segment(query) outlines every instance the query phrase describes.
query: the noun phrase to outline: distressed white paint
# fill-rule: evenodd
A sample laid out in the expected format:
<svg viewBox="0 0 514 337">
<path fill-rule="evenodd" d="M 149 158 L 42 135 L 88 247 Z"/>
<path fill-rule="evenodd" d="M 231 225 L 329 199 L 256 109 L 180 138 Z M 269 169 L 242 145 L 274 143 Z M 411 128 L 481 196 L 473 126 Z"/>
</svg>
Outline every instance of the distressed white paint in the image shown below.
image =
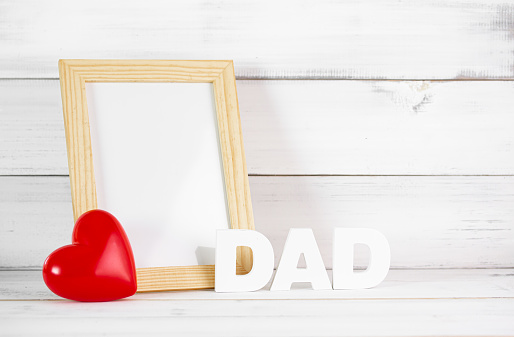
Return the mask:
<svg viewBox="0 0 514 337">
<path fill-rule="evenodd" d="M 41 175 L 54 174 L 68 174 L 68 167 L 62 105 L 60 95 L 59 80 L 50 81 L 42 80 L 33 81 L 21 80 L 5 80 L 0 82 L 0 175 L 16 175 L 37 174 Z"/>
<path fill-rule="evenodd" d="M 393 268 L 514 267 L 514 207 L 514 177 L 395 177 L 250 177 L 250 181 L 256 228 L 270 240 L 274 248 L 277 265 L 289 228 L 313 228 L 327 269 L 332 267 L 332 232 L 334 227 L 374 228 L 382 232 L 390 242 Z M 57 247 L 70 243 L 73 223 L 68 177 L 0 177 L 0 215 L 0 268 L 40 268 L 47 255 Z M 356 266 L 367 266 L 368 258 L 365 252 L 356 250 Z"/>
<path fill-rule="evenodd" d="M 44 288 L 39 272 L 0 272 L 1 287 L 0 322 L 3 334 L 40 335 L 44 333 L 54 336 L 67 335 L 79 333 L 90 336 L 116 334 L 128 335 L 173 334 L 180 335 L 239 336 L 243 335 L 326 336 L 409 336 L 444 335 L 465 336 L 478 335 L 497 336 L 512 335 L 514 331 L 514 307 L 512 270 L 490 270 L 402 271 L 398 270 L 391 273 L 381 286 L 370 290 L 334 291 L 295 290 L 288 292 L 271 292 L 267 290 L 242 294 L 222 294 L 209 291 L 167 292 L 138 294 L 126 300 L 107 303 L 81 303 L 64 300 L 43 300 L 56 298 Z"/>
<path fill-rule="evenodd" d="M 71 191 L 68 177 L 0 177 L 0 241 L 0 267 L 15 268 L 36 268 L 41 269 L 46 258 L 52 251 L 61 246 L 71 243 L 73 226 L 74 222 L 71 201 Z"/>
<path fill-rule="evenodd" d="M 294 284 L 290 292 L 269 292 L 271 281 L 260 291 L 240 293 L 217 293 L 212 290 L 139 293 L 129 299 L 133 300 L 142 301 L 165 300 L 172 301 L 197 300 L 278 300 L 295 298 L 299 300 L 324 299 L 356 300 L 363 299 L 402 299 L 406 300 L 420 298 L 431 299 L 438 298 L 442 299 L 491 298 L 513 298 L 514 286 L 514 269 L 419 269 L 415 270 L 391 270 L 384 281 L 378 286 L 371 289 L 350 290 L 340 291 L 328 290 L 312 291 L 310 284 L 300 283 Z M 49 290 L 44 284 L 41 271 L 0 271 L 0 300 L 63 300 Z M 330 277 L 332 271 L 328 271 Z"/>
<path fill-rule="evenodd" d="M 304 81 L 237 81 L 248 166 L 250 174 L 399 175 L 392 177 L 250 177 L 257 228 L 269 237 L 279 257 L 289 227 L 313 227 L 327 266 L 331 266 L 331 235 L 333 226 L 378 228 L 391 240 L 393 268 L 513 267 L 514 181 L 513 131 L 514 82 Z M 514 75 L 513 44 L 514 3 L 501 0 L 323 1 L 311 0 L 191 1 L 131 0 L 71 2 L 67 1 L 4 0 L 0 5 L 0 78 L 51 78 L 55 80 L 0 80 L 0 175 L 64 175 L 68 174 L 57 72 L 58 58 L 99 58 L 234 59 L 237 78 L 346 79 L 512 79 Z M 2 334 L 70 335 L 73 331 L 90 336 L 110 334 L 135 335 L 161 334 L 172 335 L 349 335 L 354 336 L 461 335 L 514 335 L 513 269 L 487 270 L 429 270 L 392 270 L 384 282 L 374 289 L 347 291 L 314 291 L 301 289 L 289 292 L 217 293 L 206 291 L 138 294 L 129 300 L 99 304 L 83 304 L 57 300 L 42 283 L 40 272 L 0 272 L 0 325 Z M 70 240 L 73 221 L 68 177 L 0 177 L 0 268 L 39 268 L 47 253 Z M 406 177 L 400 175 L 486 175 L 459 177 Z M 365 265 L 366 253 L 357 251 L 357 265 Z"/>
<path fill-rule="evenodd" d="M 251 173 L 270 174 L 425 175 L 469 175 L 514 174 L 514 113 L 507 107 L 514 106 L 514 82 L 443 82 L 359 81 L 243 81 L 238 83 L 238 89 L 247 157 Z"/>
<path fill-rule="evenodd" d="M 53 336 L 66 336 L 80 334 L 91 336 L 109 336 L 113 335 L 134 336 L 164 335 L 199 336 L 267 336 L 271 335 L 290 336 L 501 336 L 510 336 L 513 332 L 514 299 L 465 299 L 461 300 L 445 299 L 400 301 L 394 300 L 338 301 L 329 300 L 253 301 L 230 300 L 222 301 L 127 301 L 87 304 L 40 301 L 0 303 L 2 332 L 7 335 L 29 335 L 40 336 L 43 332 Z"/>
<path fill-rule="evenodd" d="M 512 205 L 514 177 L 415 177 L 395 176 L 385 177 L 364 176 L 336 177 L 251 177 L 252 200 L 254 204 L 255 227 L 271 240 L 276 256 L 280 256 L 289 227 L 313 227 L 327 269 L 332 267 L 332 235 L 334 227 L 372 228 L 380 231 L 388 238 L 391 248 L 391 267 L 396 268 L 426 268 L 514 266 L 514 209 Z M 356 250 L 356 267 L 368 266 L 368 256 L 365 251 Z"/>
<path fill-rule="evenodd" d="M 57 62 L 60 58 L 228 59 L 234 59 L 237 77 L 268 78 L 366 78 L 385 79 L 512 78 L 514 74 L 512 54 L 514 50 L 512 30 L 514 25 L 514 3 L 502 0 L 462 0 L 449 2 L 442 0 L 417 0 L 413 1 L 379 0 L 368 1 L 292 0 L 284 1 L 266 0 L 236 1 L 191 0 L 181 2 L 157 0 L 104 1 L 94 0 L 79 2 L 55 0 L 51 1 L 23 1 L 7 0 L 0 4 L 0 77 L 19 78 L 58 77 Z"/>
<path fill-rule="evenodd" d="M 238 81 L 238 95 L 249 174 L 361 174 L 482 175 L 514 175 L 514 115 L 509 107 L 514 106 L 514 82 L 505 81 L 440 82 L 366 81 Z M 57 81 L 10 81 L 0 81 L 0 174 L 68 174 L 59 85 Z"/>
</svg>

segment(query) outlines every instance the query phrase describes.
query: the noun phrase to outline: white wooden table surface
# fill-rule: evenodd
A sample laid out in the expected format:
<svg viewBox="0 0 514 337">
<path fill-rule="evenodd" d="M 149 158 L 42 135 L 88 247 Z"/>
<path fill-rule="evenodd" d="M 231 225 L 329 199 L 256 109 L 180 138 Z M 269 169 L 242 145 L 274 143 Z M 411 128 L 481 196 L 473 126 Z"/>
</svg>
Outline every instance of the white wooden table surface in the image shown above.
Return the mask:
<svg viewBox="0 0 514 337">
<path fill-rule="evenodd" d="M 160 335 L 256 336 L 434 336 L 514 336 L 514 269 L 461 269 L 457 270 L 392 270 L 382 284 L 373 289 L 346 291 L 313 291 L 308 284 L 297 284 L 288 292 L 270 292 L 267 287 L 260 291 L 240 294 L 216 293 L 212 290 L 136 294 L 132 298 L 106 303 L 81 303 L 61 299 L 50 292 L 44 285 L 40 271 L 18 271 L 0 272 L 0 335 L 46 335 L 57 336 L 144 335 L 149 333 Z"/>
</svg>

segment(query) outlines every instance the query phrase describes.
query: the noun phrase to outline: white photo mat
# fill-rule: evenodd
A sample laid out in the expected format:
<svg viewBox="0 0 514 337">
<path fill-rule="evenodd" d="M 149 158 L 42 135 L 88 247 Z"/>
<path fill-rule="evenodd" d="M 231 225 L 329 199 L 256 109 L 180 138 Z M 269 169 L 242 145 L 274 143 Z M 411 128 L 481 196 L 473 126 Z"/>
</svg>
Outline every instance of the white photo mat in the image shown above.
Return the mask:
<svg viewBox="0 0 514 337">
<path fill-rule="evenodd" d="M 217 126 L 215 102 L 212 83 L 86 83 L 86 92 L 98 207 L 108 211 L 117 217 L 127 233 L 134 253 L 136 268 L 174 266 L 213 265 L 216 230 L 230 228 L 225 192 L 222 163 Z"/>
</svg>

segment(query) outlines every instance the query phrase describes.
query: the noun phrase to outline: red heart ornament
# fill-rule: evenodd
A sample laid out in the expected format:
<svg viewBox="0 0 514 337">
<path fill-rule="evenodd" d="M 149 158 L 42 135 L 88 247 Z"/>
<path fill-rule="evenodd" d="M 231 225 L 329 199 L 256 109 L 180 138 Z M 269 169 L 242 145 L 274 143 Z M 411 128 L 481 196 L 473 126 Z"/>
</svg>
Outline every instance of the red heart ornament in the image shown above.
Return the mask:
<svg viewBox="0 0 514 337">
<path fill-rule="evenodd" d="M 77 219 L 72 236 L 72 244 L 59 248 L 49 255 L 43 266 L 43 277 L 46 284 L 51 291 L 60 296 L 69 299 L 78 301 L 91 302 L 109 301 L 123 298 L 133 295 L 137 289 L 135 264 L 131 247 L 128 239 L 119 221 L 111 214 L 102 210 L 92 210 L 83 214 Z"/>
</svg>

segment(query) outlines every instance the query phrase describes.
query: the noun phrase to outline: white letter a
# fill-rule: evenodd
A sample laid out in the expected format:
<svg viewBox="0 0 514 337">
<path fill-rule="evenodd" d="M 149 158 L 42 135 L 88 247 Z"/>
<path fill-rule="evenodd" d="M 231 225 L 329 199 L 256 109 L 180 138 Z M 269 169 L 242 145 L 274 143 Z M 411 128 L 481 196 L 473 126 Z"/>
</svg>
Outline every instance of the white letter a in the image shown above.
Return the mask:
<svg viewBox="0 0 514 337">
<path fill-rule="evenodd" d="M 279 264 L 270 291 L 281 290 L 289 290 L 293 282 L 310 282 L 314 290 L 332 289 L 324 264 L 315 239 L 312 229 L 308 228 L 292 228 L 289 232 Z M 306 263 L 306 268 L 297 268 L 298 260 L 303 252 Z"/>
</svg>

